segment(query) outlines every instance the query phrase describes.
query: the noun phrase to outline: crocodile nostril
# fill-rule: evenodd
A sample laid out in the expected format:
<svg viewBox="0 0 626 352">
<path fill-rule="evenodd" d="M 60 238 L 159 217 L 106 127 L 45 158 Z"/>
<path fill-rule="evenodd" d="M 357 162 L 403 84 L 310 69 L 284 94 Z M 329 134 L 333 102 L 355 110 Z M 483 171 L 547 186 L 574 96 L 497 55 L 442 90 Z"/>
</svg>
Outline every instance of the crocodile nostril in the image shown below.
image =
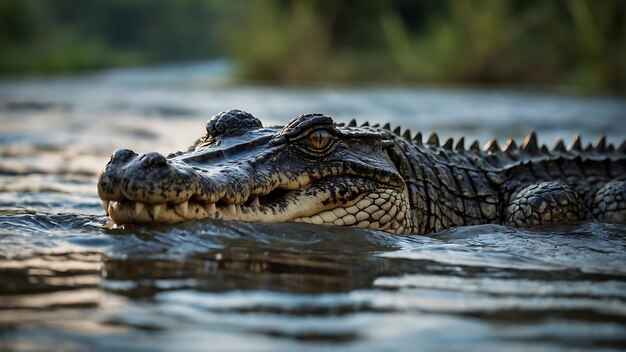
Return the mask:
<svg viewBox="0 0 626 352">
<path fill-rule="evenodd" d="M 154 166 L 165 165 L 167 164 L 167 160 L 164 156 L 159 153 L 155 152 L 153 152 L 146 154 L 143 158 L 143 163 L 146 165 Z"/>
<path fill-rule="evenodd" d="M 127 162 L 138 155 L 134 151 L 127 149 L 116 149 L 111 156 L 110 162 L 113 163 L 125 163 Z"/>
</svg>

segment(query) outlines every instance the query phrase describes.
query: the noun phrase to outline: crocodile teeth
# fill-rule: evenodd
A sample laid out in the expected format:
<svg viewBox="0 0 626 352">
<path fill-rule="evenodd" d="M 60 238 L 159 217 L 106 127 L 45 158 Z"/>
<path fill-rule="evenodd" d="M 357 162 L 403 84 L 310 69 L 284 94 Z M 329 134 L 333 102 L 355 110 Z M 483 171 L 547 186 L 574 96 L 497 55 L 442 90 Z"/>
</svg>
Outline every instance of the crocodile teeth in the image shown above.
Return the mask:
<svg viewBox="0 0 626 352">
<path fill-rule="evenodd" d="M 102 200 L 102 205 L 104 209 L 108 216 L 109 205 L 110 201 L 106 200 Z"/>
<path fill-rule="evenodd" d="M 135 214 L 137 215 L 145 208 L 145 204 L 140 202 L 136 202 L 134 208 Z"/>
<path fill-rule="evenodd" d="M 228 212 L 232 214 L 232 215 L 236 215 L 236 208 L 235 204 L 228 204 L 227 208 Z"/>
<path fill-rule="evenodd" d="M 158 204 L 153 206 L 153 219 L 156 220 L 158 219 L 158 216 L 162 208 L 162 205 L 160 204 Z"/>
<path fill-rule="evenodd" d="M 182 217 L 186 218 L 188 214 L 188 201 L 186 201 L 177 205 L 176 204 L 176 209 L 179 214 L 183 216 Z"/>
<path fill-rule="evenodd" d="M 252 199 L 252 200 L 251 204 L 256 206 L 260 206 L 260 204 L 258 196 L 254 196 Z"/>
<path fill-rule="evenodd" d="M 214 213 L 215 215 L 216 207 L 215 203 L 210 203 L 204 207 L 208 215 L 209 213 L 209 216 L 213 216 Z"/>
</svg>

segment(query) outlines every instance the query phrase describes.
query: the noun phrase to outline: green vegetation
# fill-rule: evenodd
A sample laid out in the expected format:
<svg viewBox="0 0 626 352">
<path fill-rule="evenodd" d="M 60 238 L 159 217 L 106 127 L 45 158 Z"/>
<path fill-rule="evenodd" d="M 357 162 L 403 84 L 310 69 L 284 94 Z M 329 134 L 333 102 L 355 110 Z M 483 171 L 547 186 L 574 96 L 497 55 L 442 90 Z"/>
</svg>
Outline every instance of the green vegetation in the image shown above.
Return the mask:
<svg viewBox="0 0 626 352">
<path fill-rule="evenodd" d="M 510 1 L 498 0 L 402 1 L 347 1 L 337 2 L 315 1 L 275 1 L 257 1 L 243 25 L 235 29 L 230 41 L 231 50 L 242 65 L 242 78 L 282 83 L 321 82 L 381 82 L 404 83 L 422 82 L 442 84 L 484 84 L 495 83 L 512 85 L 555 86 L 588 91 L 626 91 L 626 2 L 619 0 Z"/>
<path fill-rule="evenodd" d="M 103 67 L 135 65 L 166 61 L 202 59 L 219 55 L 215 30 L 219 24 L 217 17 L 227 15 L 227 10 L 219 11 L 219 1 L 175 0 L 89 0 L 0 0 L 0 73 L 9 74 L 32 73 L 45 73 L 98 68 Z"/>
<path fill-rule="evenodd" d="M 72 70 L 167 61 L 227 57 L 237 63 L 239 78 L 243 81 L 283 84 L 339 83 L 344 84 L 375 83 L 496 84 L 558 87 L 586 91 L 626 92 L 626 2 L 622 0 L 363 0 L 330 1 L 326 0 L 256 0 L 238 1 L 216 0 L 94 0 L 87 2 L 79 0 L 0 0 L 0 73 L 8 74 Z"/>
</svg>

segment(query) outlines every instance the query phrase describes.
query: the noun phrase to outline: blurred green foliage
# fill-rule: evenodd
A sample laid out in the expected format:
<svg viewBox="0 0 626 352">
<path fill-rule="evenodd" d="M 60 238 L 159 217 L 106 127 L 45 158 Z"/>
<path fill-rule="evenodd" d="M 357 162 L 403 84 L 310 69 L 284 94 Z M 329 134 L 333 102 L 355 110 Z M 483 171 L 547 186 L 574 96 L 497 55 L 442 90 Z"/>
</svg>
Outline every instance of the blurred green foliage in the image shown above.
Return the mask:
<svg viewBox="0 0 626 352">
<path fill-rule="evenodd" d="M 133 65 L 164 61 L 228 57 L 237 64 L 239 78 L 244 81 L 283 84 L 335 83 L 349 84 L 374 83 L 498 84 L 537 86 L 555 86 L 587 91 L 626 92 L 626 1 L 622 0 L 245 0 L 90 0 L 0 0 L 0 73 L 52 72 L 120 65 Z"/>
<path fill-rule="evenodd" d="M 86 69 L 113 66 L 134 65 L 165 61 L 201 59 L 219 55 L 215 30 L 219 22 L 218 17 L 228 15 L 228 10 L 218 1 L 176 0 L 89 0 L 0 0 L 0 73 L 42 73 Z"/>
<path fill-rule="evenodd" d="M 626 91 L 626 0 L 523 0 L 375 1 L 286 1 L 258 0 L 253 3 L 241 26 L 230 29 L 233 33 L 228 44 L 242 66 L 241 74 L 246 79 L 284 83 L 319 82 L 382 82 L 403 83 L 422 82 L 442 84 L 483 84 L 496 83 L 509 85 L 554 86 L 589 91 Z"/>
</svg>

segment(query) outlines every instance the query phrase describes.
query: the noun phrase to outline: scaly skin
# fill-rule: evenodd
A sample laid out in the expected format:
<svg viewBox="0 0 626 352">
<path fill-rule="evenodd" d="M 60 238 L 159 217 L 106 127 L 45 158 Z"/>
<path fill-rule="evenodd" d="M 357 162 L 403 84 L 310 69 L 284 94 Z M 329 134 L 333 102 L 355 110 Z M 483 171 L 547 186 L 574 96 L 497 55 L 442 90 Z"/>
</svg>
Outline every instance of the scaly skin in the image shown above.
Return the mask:
<svg viewBox="0 0 626 352">
<path fill-rule="evenodd" d="M 98 192 L 108 215 L 118 224 L 145 223 L 170 223 L 207 218 L 230 220 L 274 222 L 290 221 L 364 227 L 400 234 L 436 232 L 454 226 L 496 223 L 518 227 L 592 219 L 626 223 L 626 142 L 617 149 L 603 139 L 583 150 L 578 135 L 567 150 L 561 140 L 550 150 L 537 144 L 535 134 L 531 133 L 519 148 L 510 139 L 502 150 L 491 140 L 481 151 L 475 141 L 467 151 L 462 138 L 454 147 L 451 139 L 441 146 L 435 133 L 424 144 L 420 133 L 411 139 L 410 132 L 375 126 L 335 124 L 330 117 L 320 114 L 308 114 L 297 117 L 283 127 L 263 127 L 260 121 L 246 112 L 234 110 L 214 116 L 207 124 L 207 133 L 186 151 L 163 156 L 157 153 L 139 155 L 125 148 L 115 151 L 98 181 Z"/>
</svg>

